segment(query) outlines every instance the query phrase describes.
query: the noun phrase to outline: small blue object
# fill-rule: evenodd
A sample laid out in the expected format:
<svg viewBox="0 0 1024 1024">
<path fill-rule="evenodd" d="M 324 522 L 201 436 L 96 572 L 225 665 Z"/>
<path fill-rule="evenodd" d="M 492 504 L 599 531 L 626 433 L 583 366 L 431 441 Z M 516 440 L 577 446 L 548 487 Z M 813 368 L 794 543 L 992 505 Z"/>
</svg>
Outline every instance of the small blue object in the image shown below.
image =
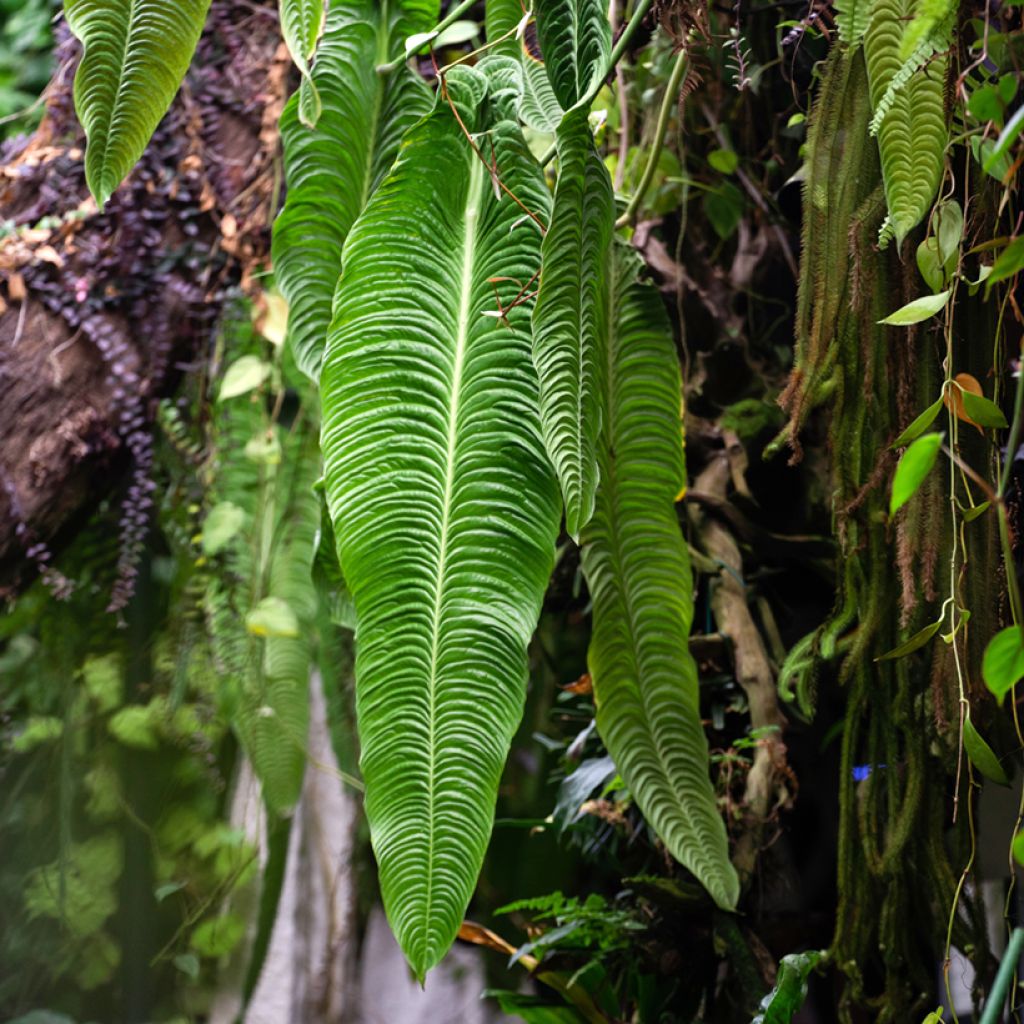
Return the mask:
<svg viewBox="0 0 1024 1024">
<path fill-rule="evenodd" d="M 860 782 L 864 781 L 870 776 L 873 766 L 882 769 L 887 767 L 885 764 L 875 766 L 867 765 L 860 765 L 852 767 L 852 776 L 855 782 Z"/>
</svg>

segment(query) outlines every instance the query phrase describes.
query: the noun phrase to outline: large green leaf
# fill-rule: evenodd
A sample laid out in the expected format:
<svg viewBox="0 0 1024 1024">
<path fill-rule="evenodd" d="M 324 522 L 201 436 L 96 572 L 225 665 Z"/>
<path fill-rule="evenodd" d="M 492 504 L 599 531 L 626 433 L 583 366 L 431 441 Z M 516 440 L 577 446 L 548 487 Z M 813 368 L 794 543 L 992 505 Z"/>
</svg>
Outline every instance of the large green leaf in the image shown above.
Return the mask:
<svg viewBox="0 0 1024 1024">
<path fill-rule="evenodd" d="M 540 411 L 546 446 L 560 481 L 565 503 L 567 532 L 576 539 L 593 513 L 598 480 L 597 452 L 601 426 L 605 352 L 607 346 L 609 281 L 615 210 L 611 178 L 593 143 L 586 110 L 581 107 L 568 112 L 558 130 L 559 171 L 551 222 L 543 244 L 539 291 L 533 319 L 533 349 L 540 385 Z"/>
<path fill-rule="evenodd" d="M 901 55 L 904 36 L 922 0 L 875 0 L 864 44 L 872 107 L 879 122 L 877 133 L 888 214 L 881 240 L 894 233 L 898 245 L 930 210 L 941 181 L 948 130 L 945 106 L 945 82 L 948 57 L 938 55 L 924 67 L 912 71 L 897 89 L 892 88 L 905 63 Z"/>
<path fill-rule="evenodd" d="M 740 884 L 729 859 L 725 826 L 718 812 L 708 772 L 708 748 L 701 722 L 696 668 L 687 646 L 693 606 L 690 563 L 673 504 L 683 484 L 685 471 L 682 448 L 680 375 L 671 330 L 657 290 L 636 282 L 635 256 L 620 253 L 607 358 L 607 390 L 600 487 L 594 516 L 583 534 L 583 563 L 593 601 L 593 634 L 589 654 L 600 734 L 643 813 L 674 857 L 695 874 L 722 908 L 735 907 Z"/>
<path fill-rule="evenodd" d="M 321 112 L 321 101 L 318 89 L 310 74 L 310 63 L 314 55 L 324 25 L 325 9 L 324 0 L 280 0 L 279 8 L 282 33 L 293 60 L 303 78 L 299 101 L 299 115 L 302 122 L 309 127 L 315 127 Z"/>
<path fill-rule="evenodd" d="M 499 777 L 523 705 L 529 642 L 552 565 L 559 518 L 558 488 L 544 451 L 537 414 L 537 382 L 530 355 L 528 302 L 522 301 L 540 259 L 539 227 L 493 180 L 442 96 L 434 112 L 407 133 L 398 160 L 349 235 L 322 376 L 326 491 L 343 571 L 357 607 L 357 704 L 366 804 L 385 908 L 403 950 L 419 978 L 441 959 L 455 937 L 488 844 Z M 461 120 L 471 132 L 487 127 L 487 159 L 495 159 L 503 184 L 545 220 L 547 195 L 541 173 L 514 123 L 487 121 L 486 77 L 474 68 L 449 71 L 447 96 L 459 99 Z"/>
<path fill-rule="evenodd" d="M 289 303 L 289 341 L 300 369 L 314 379 L 318 374 L 331 315 L 332 301 L 341 268 L 341 251 L 349 229 L 393 161 L 404 131 L 429 109 L 430 94 L 423 82 L 404 65 L 384 75 L 375 68 L 402 51 L 404 37 L 433 23 L 438 7 L 437 0 L 409 0 L 380 4 L 373 0 L 333 0 L 311 77 L 322 100 L 322 110 L 315 130 L 309 130 L 300 119 L 301 92 L 291 98 L 282 116 L 281 129 L 288 189 L 286 205 L 274 225 L 273 255 L 278 284 Z"/>
<path fill-rule="evenodd" d="M 585 97 L 600 82 L 607 72 L 611 46 L 611 35 L 605 0 L 535 0 L 533 7 L 536 18 L 538 42 L 555 96 L 563 108 L 568 109 Z"/>
<path fill-rule="evenodd" d="M 88 186 L 101 208 L 134 166 L 175 95 L 189 65 L 203 27 L 210 0 L 65 0 L 65 13 L 70 29 L 82 42 L 85 50 L 73 84 L 76 109 L 87 136 L 86 171 Z"/>
</svg>

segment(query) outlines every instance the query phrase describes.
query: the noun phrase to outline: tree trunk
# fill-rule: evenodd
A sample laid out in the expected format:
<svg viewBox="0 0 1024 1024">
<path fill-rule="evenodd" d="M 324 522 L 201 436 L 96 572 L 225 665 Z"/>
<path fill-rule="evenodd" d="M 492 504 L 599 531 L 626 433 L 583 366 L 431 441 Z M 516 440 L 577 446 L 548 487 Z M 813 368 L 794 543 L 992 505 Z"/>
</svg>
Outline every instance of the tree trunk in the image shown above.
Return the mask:
<svg viewBox="0 0 1024 1024">
<path fill-rule="evenodd" d="M 80 47 L 67 33 L 57 49 L 58 70 L 50 84 L 43 123 L 33 136 L 0 147 L 0 597 L 14 595 L 41 571 L 58 593 L 66 585 L 50 566 L 53 555 L 102 501 L 127 488 L 121 544 L 139 543 L 138 523 L 150 499 L 151 430 L 159 401 L 207 348 L 224 305 L 249 288 L 252 273 L 267 256 L 269 227 L 277 200 L 277 121 L 285 98 L 289 66 L 272 1 L 216 0 L 186 83 L 136 169 L 100 213 L 89 196 L 84 181 L 84 138 L 73 112 L 72 83 Z"/>
</svg>

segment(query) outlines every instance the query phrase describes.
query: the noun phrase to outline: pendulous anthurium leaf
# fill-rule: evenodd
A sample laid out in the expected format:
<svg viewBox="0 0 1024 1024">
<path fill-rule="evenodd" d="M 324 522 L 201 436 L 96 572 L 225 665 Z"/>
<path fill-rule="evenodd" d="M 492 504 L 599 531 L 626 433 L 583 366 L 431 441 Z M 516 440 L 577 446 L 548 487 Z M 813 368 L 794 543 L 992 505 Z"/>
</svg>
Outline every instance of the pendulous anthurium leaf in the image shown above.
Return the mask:
<svg viewBox="0 0 1024 1024">
<path fill-rule="evenodd" d="M 323 106 L 314 130 L 302 123 L 302 90 L 290 99 L 280 122 L 288 192 L 285 205 L 274 226 L 272 252 L 278 286 L 289 302 L 289 342 L 299 369 L 315 380 L 321 364 L 346 234 L 395 158 L 403 133 L 430 108 L 430 91 L 404 63 L 385 74 L 375 69 L 401 52 L 406 36 L 435 23 L 438 0 L 408 0 L 379 3 L 375 0 L 332 0 L 311 76 Z"/>
<path fill-rule="evenodd" d="M 708 773 L 708 750 L 699 708 L 697 670 L 687 645 L 693 610 L 690 561 L 673 504 L 686 478 L 681 436 L 681 382 L 671 327 L 656 288 L 637 282 L 638 257 L 623 247 L 616 251 L 617 266 L 610 297 L 610 324 L 600 461 L 601 479 L 594 516 L 583 532 L 582 559 L 593 603 L 593 633 L 588 658 L 597 709 L 597 729 L 642 812 L 674 857 L 696 876 L 721 908 L 734 909 L 739 895 L 739 879 L 729 859 L 727 836 Z"/>
<path fill-rule="evenodd" d="M 594 145 L 585 109 L 577 108 L 567 114 L 558 129 L 559 170 L 551 221 L 542 248 L 542 267 L 533 321 L 533 351 L 540 384 L 540 412 L 546 446 L 559 478 L 565 503 L 567 532 L 576 540 L 593 513 L 598 480 L 598 444 L 601 426 L 611 284 L 611 242 L 614 229 L 614 196 L 610 176 Z"/>
<path fill-rule="evenodd" d="M 366 806 L 385 908 L 400 945 L 419 979 L 443 957 L 457 934 L 490 838 L 499 779 L 524 703 L 528 645 L 551 571 L 560 515 L 557 483 L 543 447 L 537 408 L 537 382 L 530 351 L 530 282 L 540 261 L 541 224 L 547 222 L 549 200 L 543 177 L 508 109 L 505 88 L 492 106 L 487 75 L 478 69 L 452 68 L 432 113 L 407 133 L 397 160 L 349 235 L 321 379 L 326 496 L 336 535 L 340 561 L 357 612 L 357 710 Z M 522 206 L 494 184 L 488 168 L 464 132 L 486 132 L 487 153 Z"/>
<path fill-rule="evenodd" d="M 537 40 L 551 86 L 558 103 L 567 110 L 582 100 L 602 79 L 607 72 L 611 46 L 611 33 L 605 0 L 535 0 L 533 7 L 536 18 Z"/>
<path fill-rule="evenodd" d="M 85 49 L 74 80 L 75 108 L 88 138 L 85 162 L 87 185 L 101 209 L 134 166 L 171 103 L 190 64 L 204 24 L 210 0 L 65 0 L 64 9 L 69 26 Z"/>
</svg>

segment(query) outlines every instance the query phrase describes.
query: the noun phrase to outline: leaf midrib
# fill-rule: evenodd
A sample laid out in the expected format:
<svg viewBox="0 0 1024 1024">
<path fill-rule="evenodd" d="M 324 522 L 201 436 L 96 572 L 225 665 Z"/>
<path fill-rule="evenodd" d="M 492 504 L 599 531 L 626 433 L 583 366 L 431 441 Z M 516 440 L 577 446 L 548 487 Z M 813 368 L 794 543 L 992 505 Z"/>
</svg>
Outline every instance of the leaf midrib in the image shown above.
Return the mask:
<svg viewBox="0 0 1024 1024">
<path fill-rule="evenodd" d="M 142 0 L 129 0 L 130 6 L 129 20 L 117 66 L 117 81 L 114 94 L 114 102 L 111 107 L 110 117 L 104 134 L 99 163 L 99 177 L 100 191 L 105 200 L 113 190 L 108 191 L 106 185 L 109 168 L 108 161 L 114 127 L 123 97 L 122 92 L 126 68 L 126 61 L 135 24 L 136 15 Z"/>
<path fill-rule="evenodd" d="M 437 684 L 441 615 L 447 568 L 449 533 L 454 482 L 459 410 L 472 303 L 478 220 L 485 182 L 482 163 L 470 153 L 470 178 L 467 190 L 461 251 L 462 262 L 451 391 L 446 436 L 444 492 L 442 500 L 438 570 L 432 613 L 430 668 L 428 680 L 428 750 L 427 833 L 426 896 L 424 904 L 424 935 L 429 935 L 433 915 L 431 910 L 434 872 L 436 745 Z"/>
</svg>

